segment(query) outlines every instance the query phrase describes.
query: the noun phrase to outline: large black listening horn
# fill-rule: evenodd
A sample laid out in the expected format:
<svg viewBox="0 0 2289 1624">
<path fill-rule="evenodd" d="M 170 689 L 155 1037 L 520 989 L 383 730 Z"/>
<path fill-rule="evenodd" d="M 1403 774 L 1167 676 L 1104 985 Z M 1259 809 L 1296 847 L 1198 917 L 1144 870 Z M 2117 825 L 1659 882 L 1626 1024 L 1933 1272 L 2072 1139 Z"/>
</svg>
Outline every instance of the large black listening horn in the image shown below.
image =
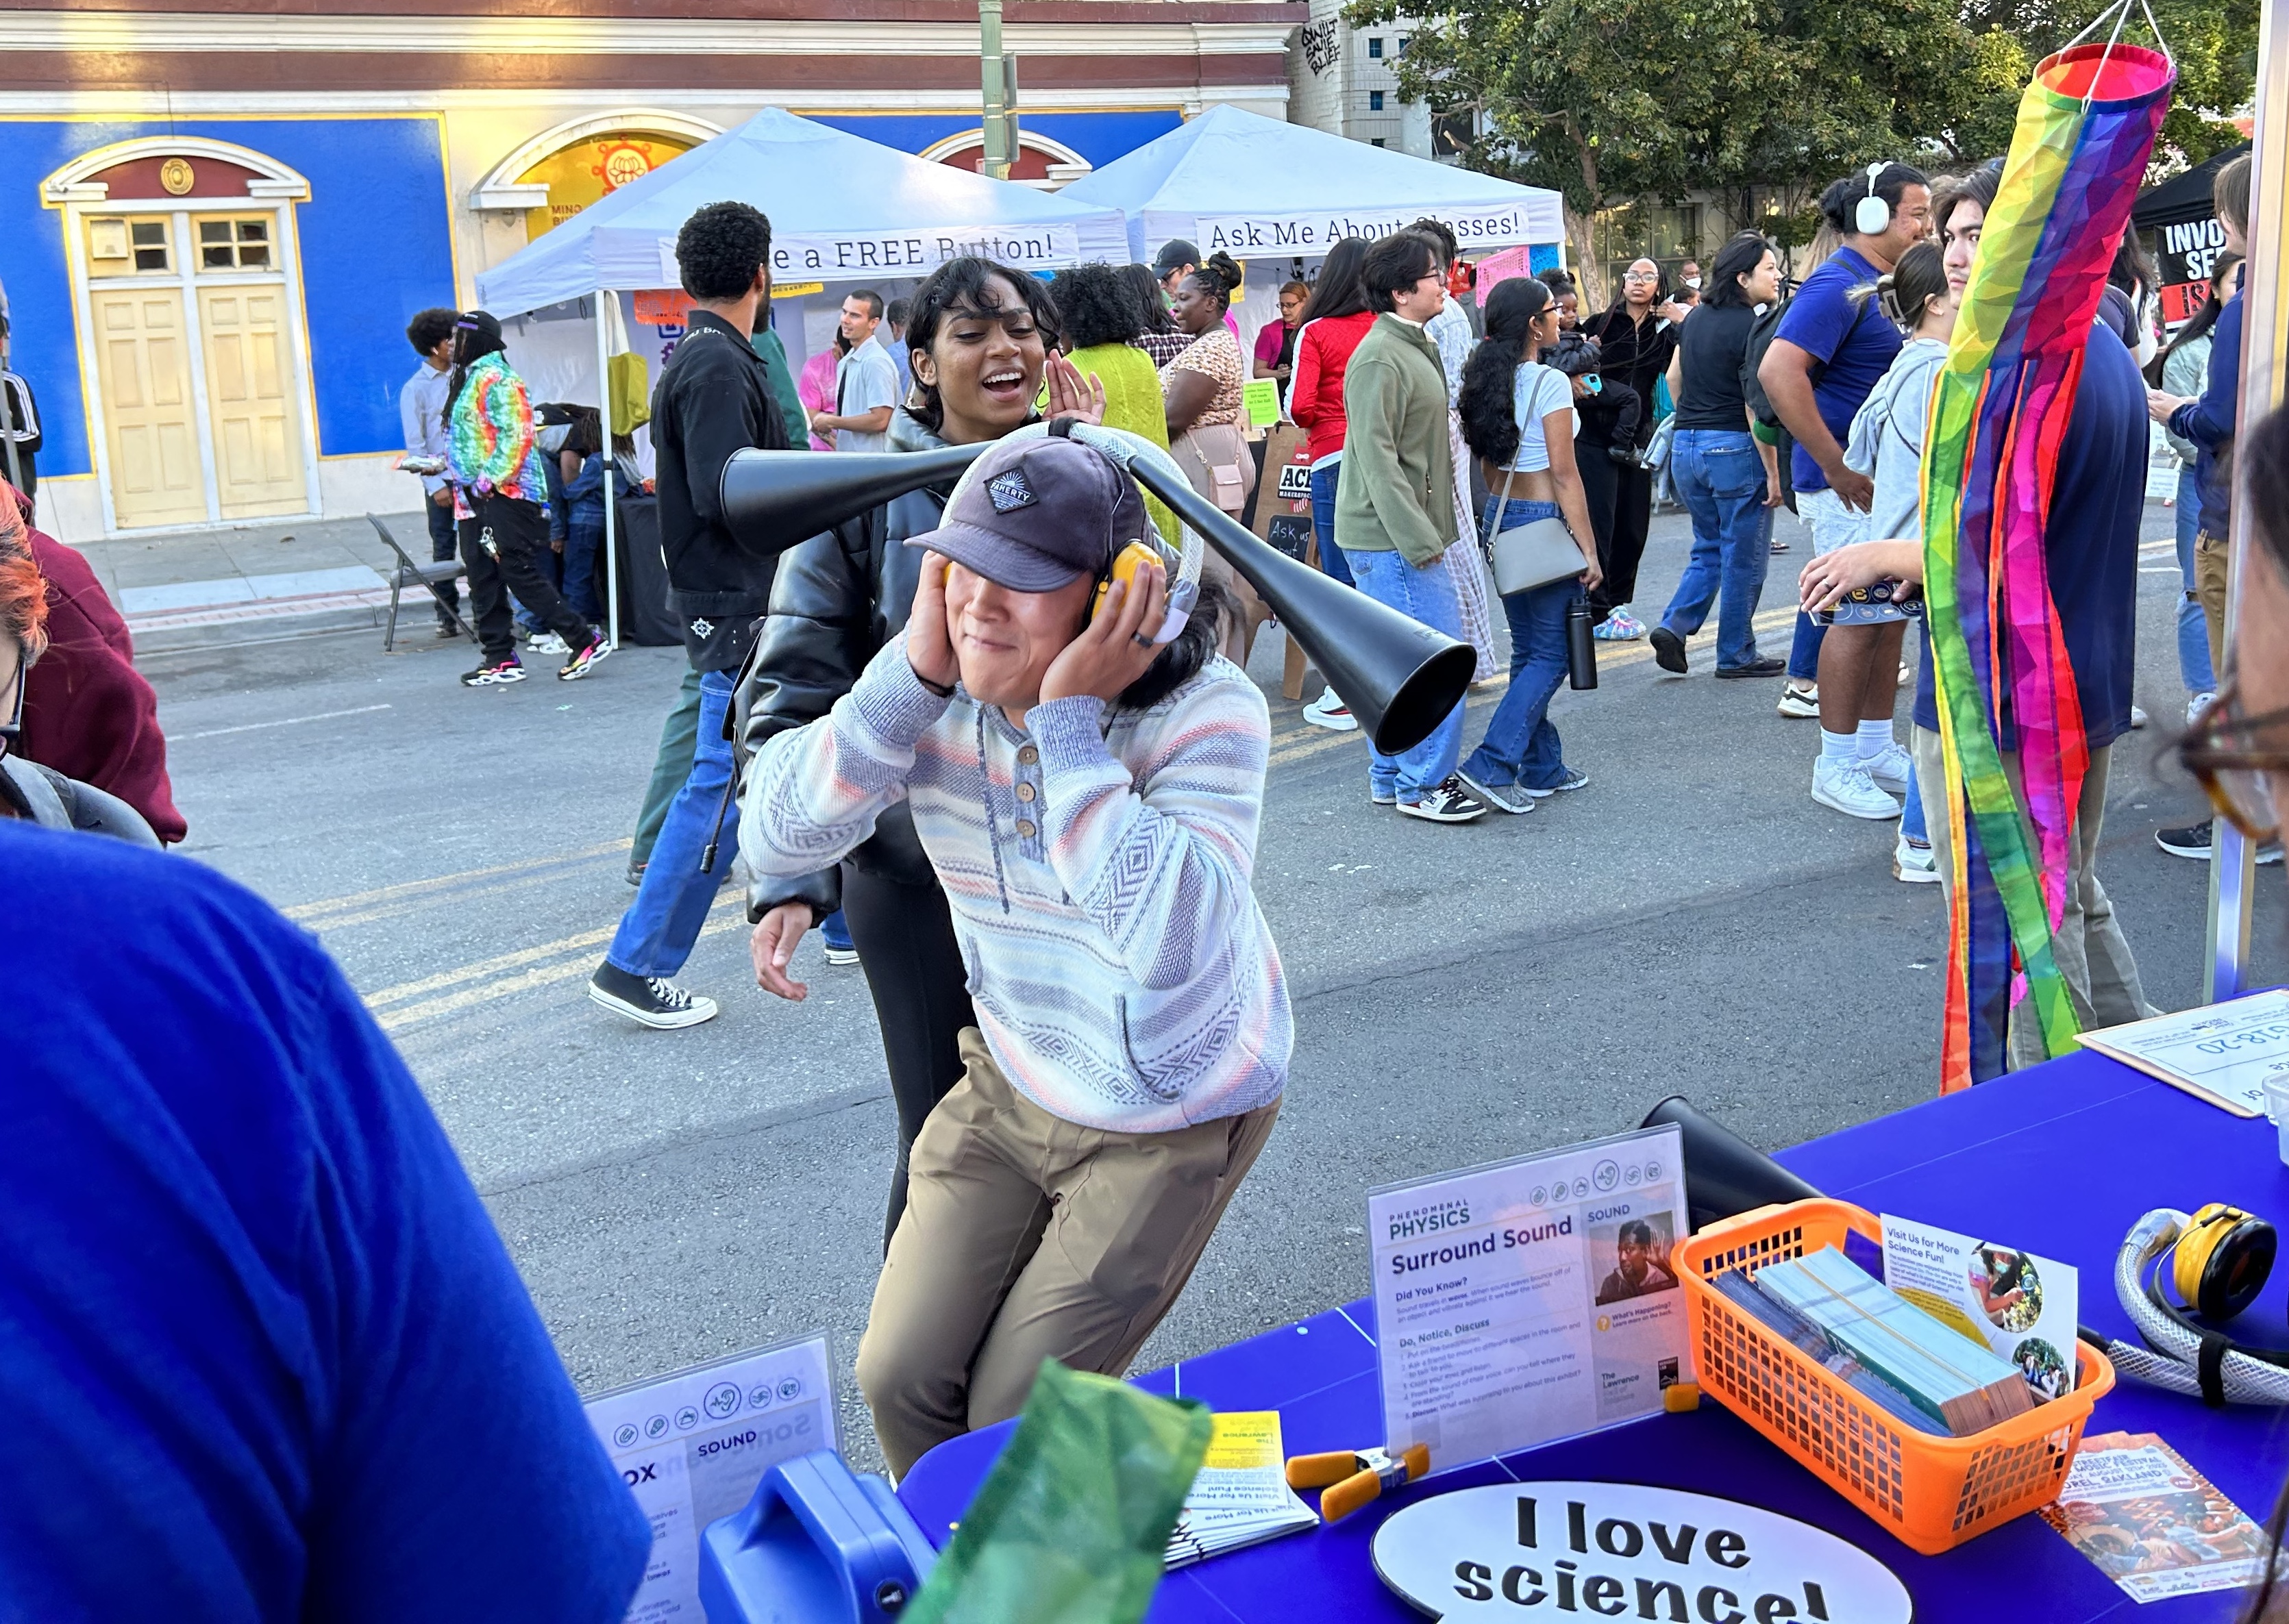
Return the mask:
<svg viewBox="0 0 2289 1624">
<path fill-rule="evenodd" d="M 1661 1101 L 1641 1121 L 1641 1128 L 1674 1124 L 1680 1130 L 1688 1216 L 1695 1230 L 1767 1206 L 1816 1198 L 1822 1193 L 1766 1154 L 1759 1151 L 1678 1095 Z"/>
<path fill-rule="evenodd" d="M 1470 649 L 1272 547 L 1200 496 L 1174 471 L 1139 460 L 1129 470 L 1139 484 L 1167 505 L 1250 583 L 1352 712 L 1377 751 L 1394 755 L 1421 743 L 1460 702 L 1474 673 L 1475 657 Z M 722 498 L 729 526 L 750 545 L 783 550 L 899 495 L 959 476 L 993 442 L 906 454 L 868 454 L 743 450 L 731 457 L 722 475 Z"/>
</svg>

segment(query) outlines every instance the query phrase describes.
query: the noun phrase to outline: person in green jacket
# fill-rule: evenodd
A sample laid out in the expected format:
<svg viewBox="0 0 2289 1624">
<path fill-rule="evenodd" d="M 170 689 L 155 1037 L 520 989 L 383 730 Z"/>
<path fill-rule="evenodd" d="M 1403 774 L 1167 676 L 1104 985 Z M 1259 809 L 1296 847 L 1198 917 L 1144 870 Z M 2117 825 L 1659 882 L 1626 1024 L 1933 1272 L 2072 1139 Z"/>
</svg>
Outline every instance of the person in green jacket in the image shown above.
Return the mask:
<svg viewBox="0 0 2289 1624">
<path fill-rule="evenodd" d="M 1442 310 L 1447 294 L 1438 254 L 1424 237 L 1404 231 L 1376 241 L 1361 264 L 1362 284 L 1376 318 L 1352 355 L 1343 383 L 1347 426 L 1335 516 L 1335 539 L 1360 591 L 1450 637 L 1462 637 L 1461 609 L 1442 555 L 1457 540 L 1445 371 L 1438 351 L 1423 324 Z M 1395 757 L 1370 750 L 1370 799 L 1412 816 L 1441 823 L 1468 822 L 1484 815 L 1487 807 L 1456 777 L 1464 711 L 1460 702 L 1424 742 Z"/>
<path fill-rule="evenodd" d="M 808 417 L 797 392 L 795 378 L 784 346 L 767 314 L 751 335 L 751 345 L 765 362 L 769 392 L 778 408 L 788 432 L 789 444 L 794 444 L 799 426 L 807 424 Z"/>
</svg>

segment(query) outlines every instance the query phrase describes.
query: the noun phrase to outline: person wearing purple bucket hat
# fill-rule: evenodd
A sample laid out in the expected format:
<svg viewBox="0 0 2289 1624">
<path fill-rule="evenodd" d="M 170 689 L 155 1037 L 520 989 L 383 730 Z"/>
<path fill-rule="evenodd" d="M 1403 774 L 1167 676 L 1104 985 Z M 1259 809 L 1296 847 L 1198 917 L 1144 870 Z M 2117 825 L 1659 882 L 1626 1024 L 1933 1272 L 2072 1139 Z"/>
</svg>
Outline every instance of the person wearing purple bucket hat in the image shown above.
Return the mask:
<svg viewBox="0 0 2289 1624">
<path fill-rule="evenodd" d="M 977 1021 L 960 1036 L 965 1073 L 927 1118 L 911 1150 L 908 1196 L 876 1291 L 857 1368 L 887 1460 L 899 1475 L 937 1442 L 1018 1413 L 1043 1358 L 1117 1376 L 1174 1302 L 1277 1117 L 1293 1027 L 1280 959 L 1250 886 L 1269 755 L 1269 709 L 1252 681 L 1214 651 L 1229 599 L 1207 585 L 1188 615 L 1168 615 L 1168 572 L 1137 487 L 1098 450 L 1054 434 L 997 444 L 964 475 L 937 529 L 907 539 L 924 559 L 908 623 L 825 718 L 769 738 L 753 761 L 742 812 L 741 850 L 761 872 L 807 873 L 857 845 L 884 808 L 903 800 L 950 904 Z"/>
</svg>

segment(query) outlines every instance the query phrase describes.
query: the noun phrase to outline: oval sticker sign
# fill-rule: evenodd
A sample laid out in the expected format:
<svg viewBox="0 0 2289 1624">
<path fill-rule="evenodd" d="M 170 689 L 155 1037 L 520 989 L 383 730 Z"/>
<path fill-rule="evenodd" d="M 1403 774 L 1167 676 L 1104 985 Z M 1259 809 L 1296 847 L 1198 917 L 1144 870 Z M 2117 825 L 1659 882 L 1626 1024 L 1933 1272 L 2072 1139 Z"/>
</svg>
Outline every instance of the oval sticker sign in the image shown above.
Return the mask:
<svg viewBox="0 0 2289 1624">
<path fill-rule="evenodd" d="M 1491 1485 L 1434 1496 L 1408 1506 L 1384 1522 L 1372 1544 L 1374 1565 L 1387 1586 L 1434 1619 L 1599 1617 L 1680 1624 L 1781 1624 L 1783 1620 L 1835 1624 L 1908 1624 L 1913 1606 L 1905 1588 L 1888 1569 L 1838 1537 L 1796 1520 L 1732 1501 L 1650 1486 L 1584 1482 Z"/>
</svg>

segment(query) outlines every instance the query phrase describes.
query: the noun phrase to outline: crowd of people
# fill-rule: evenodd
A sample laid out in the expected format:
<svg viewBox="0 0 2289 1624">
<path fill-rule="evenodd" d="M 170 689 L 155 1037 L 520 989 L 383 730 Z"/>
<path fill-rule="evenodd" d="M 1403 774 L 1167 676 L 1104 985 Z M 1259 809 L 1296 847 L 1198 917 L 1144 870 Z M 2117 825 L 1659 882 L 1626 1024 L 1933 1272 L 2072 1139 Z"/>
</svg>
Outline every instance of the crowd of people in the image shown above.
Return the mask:
<svg viewBox="0 0 2289 1624">
<path fill-rule="evenodd" d="M 1166 448 L 1203 500 L 1243 513 L 1258 476 L 1240 426 L 1243 383 L 1269 377 L 1305 439 L 1320 569 L 1490 656 L 1493 601 L 1508 624 L 1510 681 L 1468 754 L 1462 705 L 1408 752 L 1367 752 L 1369 800 L 1434 824 L 1519 813 L 1587 784 L 1548 716 L 1574 618 L 1679 672 L 1713 610 L 1717 677 L 1779 679 L 1822 723 L 1814 799 L 1847 816 L 1905 820 L 1896 861 L 1948 884 L 1950 829 L 1927 649 L 1905 747 L 1892 714 L 1924 566 L 1917 497 L 1930 381 L 1959 314 L 1998 170 L 1933 179 L 1894 163 L 1839 181 L 1822 199 L 1838 245 L 1791 295 L 1769 242 L 1743 233 L 1679 282 L 1639 260 L 1595 316 L 1563 274 L 1506 280 L 1464 308 L 1454 237 L 1434 223 L 1335 247 L 1249 352 L 1232 320 L 1240 267 L 1177 241 L 1148 266 L 1078 266 L 1050 283 L 976 257 L 947 261 L 903 300 L 845 299 L 828 391 L 793 374 L 769 323 L 770 224 L 744 203 L 698 210 L 674 245 L 691 317 L 650 402 L 663 551 L 691 675 L 663 731 L 628 908 L 590 985 L 598 1001 L 651 1027 L 690 1026 L 716 1009 L 674 983 L 734 857 L 744 858 L 757 984 L 798 1003 L 797 944 L 839 920 L 873 997 L 897 1111 L 897 1155 L 858 1379 L 890 1467 L 1018 1409 L 1042 1357 L 1118 1374 L 1174 1303 L 1277 1121 L 1294 1033 L 1283 967 L 1251 886 L 1272 737 L 1266 697 L 1240 667 L 1257 612 L 1244 580 L 1212 569 L 1189 612 L 1169 613 L 1176 520 L 1073 427 L 1117 426 Z M 8 490 L 0 527 L 0 862 L 27 898 L 0 967 L 34 1019 L 18 1037 L 0 1182 L 18 1245 L 0 1258 L 0 1381 L 51 1476 L 0 1519 L 0 1592 L 53 1616 L 620 1616 L 650 1535 L 597 1442 L 500 1242 L 411 1077 L 315 943 L 219 876 L 137 849 L 182 839 L 150 690 L 100 587 Z M 2184 681 L 2195 703 L 2184 754 L 2221 815 L 2254 840 L 2277 832 L 2289 689 L 2289 413 L 2237 426 L 2240 300 L 2226 278 L 2171 345 L 2149 344 L 2135 263 L 2087 336 L 2046 529 L 2052 594 L 2091 745 L 2056 954 L 2086 1025 L 2150 1013 L 2094 864 L 2113 744 L 2129 729 L 2138 537 L 2149 418 L 2183 458 Z M 568 681 L 603 657 L 590 577 L 608 472 L 626 452 L 593 411 L 544 422 L 487 314 L 438 310 L 416 317 L 405 410 L 438 546 L 465 561 L 485 658 L 471 686 L 517 681 L 511 598 L 564 644 Z M 964 479 L 896 497 L 792 547 L 734 524 L 721 493 L 730 459 L 802 437 L 847 454 L 988 445 Z M 1813 535 L 1791 658 L 1764 655 L 1753 632 L 1778 506 L 1793 503 Z M 1658 464 L 1693 521 L 1688 568 L 1649 630 L 1631 602 Z M 2234 462 L 2251 506 L 2235 681 L 2219 683 Z M 2246 163 L 2220 175 L 2218 212 L 2237 251 L 2249 218 Z M 1358 726 L 1332 691 L 1311 707 L 1318 726 Z M 122 1528 L 164 1559 L 117 1561 Z"/>
</svg>

